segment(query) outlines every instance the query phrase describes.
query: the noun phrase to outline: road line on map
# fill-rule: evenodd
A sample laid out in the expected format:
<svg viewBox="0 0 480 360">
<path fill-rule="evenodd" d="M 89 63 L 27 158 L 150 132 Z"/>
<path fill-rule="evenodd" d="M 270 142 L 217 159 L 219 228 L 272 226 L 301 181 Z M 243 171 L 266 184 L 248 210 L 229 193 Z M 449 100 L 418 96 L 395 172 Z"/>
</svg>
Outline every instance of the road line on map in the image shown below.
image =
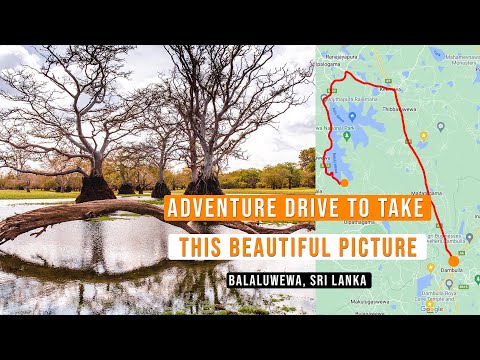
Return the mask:
<svg viewBox="0 0 480 360">
<path fill-rule="evenodd" d="M 376 58 L 378 64 L 380 68 L 380 70 L 384 78 L 385 79 L 386 79 L 386 75 L 384 71 L 383 67 L 379 58 L 375 49 L 376 48 L 372 48 L 373 51 Z"/>
<path fill-rule="evenodd" d="M 437 292 L 442 288 L 445 283 L 447 279 L 452 279 L 453 281 L 453 273 L 447 273 L 447 274 L 442 282 L 441 282 L 436 291 Z M 458 306 L 456 302 L 456 298 L 455 295 L 451 295 L 454 297 L 454 302 L 456 310 L 456 315 L 458 315 Z M 452 292 L 454 291 L 454 287 L 452 285 Z"/>
<path fill-rule="evenodd" d="M 480 47 L 473 45 L 470 46 L 475 49 L 475 50 L 480 52 Z"/>
<path fill-rule="evenodd" d="M 334 172 L 328 172 L 325 160 L 326 155 L 333 147 L 333 141 L 331 137 L 331 134 L 333 130 L 333 125 L 331 119 L 329 110 L 326 104 L 326 100 L 331 97 L 333 90 L 333 85 L 338 82 L 342 82 L 346 79 L 347 75 L 351 75 L 352 79 L 361 84 L 377 88 L 383 89 L 387 91 L 393 91 L 396 104 L 398 108 L 402 123 L 403 132 L 407 143 L 418 163 L 422 171 L 425 186 L 427 195 L 430 195 L 430 192 L 426 175 L 426 172 L 418 155 L 410 142 L 406 129 L 406 125 L 404 115 L 401 106 L 399 102 L 397 90 L 394 88 L 387 87 L 382 85 L 377 85 L 357 78 L 349 71 L 347 69 L 341 79 L 335 79 L 331 82 L 328 95 L 322 97 L 322 103 L 325 109 L 329 123 L 328 140 L 329 138 L 330 145 L 323 153 L 322 161 L 324 168 L 325 174 L 335 180 L 340 186 L 341 181 L 335 177 Z M 448 248 L 447 239 L 435 205 L 432 198 L 431 204 L 444 241 L 444 246 L 445 250 L 451 258 L 453 256 L 451 252 Z"/>
<path fill-rule="evenodd" d="M 464 249 L 465 252 L 469 247 L 470 247 L 472 242 L 475 238 L 480 232 L 480 227 L 473 236 L 472 240 L 468 243 Z"/>
<path fill-rule="evenodd" d="M 455 288 L 453 287 L 452 287 L 454 302 L 456 311 L 456 315 L 460 314 L 459 313 L 458 306 L 457 304 L 455 292 L 454 293 Z"/>
<path fill-rule="evenodd" d="M 458 310 L 458 306 L 456 301 L 455 288 L 455 287 L 456 286 L 452 285 L 452 290 L 455 308 L 456 310 L 456 314 L 457 316 L 459 312 Z M 450 274 L 450 279 L 453 280 L 453 275 L 455 274 L 451 273 Z"/>
<path fill-rule="evenodd" d="M 447 273 L 447 274 L 444 279 L 440 284 L 437 289 L 437 293 L 440 289 L 444 284 L 449 277 L 449 275 L 452 273 Z"/>
</svg>

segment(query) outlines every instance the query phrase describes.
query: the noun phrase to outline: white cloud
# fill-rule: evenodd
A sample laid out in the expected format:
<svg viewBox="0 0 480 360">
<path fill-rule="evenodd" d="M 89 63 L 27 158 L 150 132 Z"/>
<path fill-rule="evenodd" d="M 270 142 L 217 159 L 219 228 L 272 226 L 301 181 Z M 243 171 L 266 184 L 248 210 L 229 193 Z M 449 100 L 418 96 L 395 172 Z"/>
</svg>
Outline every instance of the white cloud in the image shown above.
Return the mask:
<svg viewBox="0 0 480 360">
<path fill-rule="evenodd" d="M 38 67 L 39 57 L 37 54 L 29 52 L 26 47 L 21 46 L 17 45 L 0 45 L 0 68 L 1 70 L 13 68 L 20 65 L 28 65 L 34 67 Z"/>
<path fill-rule="evenodd" d="M 130 52 L 126 58 L 124 70 L 132 71 L 132 73 L 129 80 L 120 80 L 119 82 L 124 90 L 129 91 L 146 86 L 152 83 L 159 81 L 158 73 L 163 73 L 167 74 L 171 67 L 171 59 L 163 46 L 157 45 L 142 45 Z"/>
<path fill-rule="evenodd" d="M 0 45 L 0 72 L 6 70 L 13 69 L 22 65 L 27 65 L 35 68 L 39 68 L 39 57 L 37 54 L 29 52 L 26 47 L 21 46 L 17 45 Z M 5 108 L 10 106 L 10 102 L 4 99 L 5 98 L 0 98 L 0 106 Z M 0 90 L 7 90 L 10 88 L 4 82 L 0 80 Z"/>
<path fill-rule="evenodd" d="M 276 130 L 268 126 L 261 128 L 250 137 L 243 146 L 249 156 L 249 160 L 241 160 L 233 159 L 229 161 L 229 170 L 251 167 L 262 168 L 266 165 L 273 165 L 283 162 L 298 162 L 298 157 L 300 150 L 315 146 L 315 111 L 314 88 L 313 84 L 299 86 L 297 89 L 298 95 L 310 97 L 304 105 L 293 107 L 284 114 L 277 118 Z M 307 66 L 310 61 L 314 59 L 315 51 L 315 47 L 311 45 L 282 45 L 275 48 L 271 66 L 280 66 L 287 64 L 294 66 Z"/>
<path fill-rule="evenodd" d="M 284 114 L 277 118 L 276 130 L 268 126 L 261 128 L 247 139 L 243 147 L 250 157 L 248 161 L 232 159 L 229 164 L 229 170 L 250 167 L 262 168 L 266 165 L 289 161 L 297 162 L 299 150 L 315 146 L 314 93 L 314 86 L 310 84 L 299 86 L 297 90 L 299 95 L 310 97 L 306 104 L 292 108 Z M 149 46 L 141 45 L 127 55 L 125 63 L 125 69 L 133 72 L 130 79 L 119 81 L 119 86 L 124 90 L 128 91 L 145 86 L 152 82 L 157 82 L 159 73 L 168 73 L 172 66 L 170 57 L 162 46 Z M 314 57 L 314 46 L 303 46 L 284 45 L 275 47 L 274 54 L 269 66 L 281 66 L 285 64 L 293 66 L 306 66 Z M 23 63 L 37 68 L 40 64 L 40 59 L 33 49 L 27 46 L 0 46 L 0 69 L 11 68 Z"/>
</svg>

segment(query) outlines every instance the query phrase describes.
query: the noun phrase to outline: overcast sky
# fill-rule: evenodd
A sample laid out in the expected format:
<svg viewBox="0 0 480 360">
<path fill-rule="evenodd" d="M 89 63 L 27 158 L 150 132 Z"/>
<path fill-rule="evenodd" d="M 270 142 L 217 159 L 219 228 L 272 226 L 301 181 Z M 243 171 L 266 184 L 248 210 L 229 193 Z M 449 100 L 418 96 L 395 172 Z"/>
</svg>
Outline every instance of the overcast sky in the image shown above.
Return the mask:
<svg viewBox="0 0 480 360">
<path fill-rule="evenodd" d="M 297 162 L 299 150 L 315 146 L 314 93 L 314 85 L 302 85 L 298 90 L 300 95 L 311 96 L 306 104 L 292 108 L 284 114 L 277 118 L 275 126 L 278 130 L 268 126 L 259 129 L 249 137 L 243 146 L 249 156 L 249 160 L 242 160 L 230 159 L 228 171 L 251 167 L 262 168 L 266 165 L 271 165 L 288 161 Z M 172 66 L 170 58 L 162 46 L 140 46 L 130 52 L 126 59 L 126 69 L 132 71 L 131 78 L 127 81 L 121 81 L 120 85 L 124 88 L 130 90 L 145 86 L 152 82 L 158 81 L 158 73 L 167 73 Z M 40 58 L 36 55 L 33 46 L 18 46 L 6 45 L 0 47 L 0 69 L 11 68 L 21 64 L 25 64 L 36 67 L 40 65 Z M 314 46 L 295 46 L 277 46 L 274 51 L 274 57 L 271 61 L 273 65 L 296 64 L 305 65 L 314 58 Z"/>
</svg>

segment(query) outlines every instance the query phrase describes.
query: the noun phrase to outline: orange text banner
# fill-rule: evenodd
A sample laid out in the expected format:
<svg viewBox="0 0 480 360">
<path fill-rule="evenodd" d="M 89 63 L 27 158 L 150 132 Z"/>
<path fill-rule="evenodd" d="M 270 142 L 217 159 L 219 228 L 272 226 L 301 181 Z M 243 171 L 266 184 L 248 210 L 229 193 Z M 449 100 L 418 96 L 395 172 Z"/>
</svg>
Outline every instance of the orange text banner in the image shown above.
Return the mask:
<svg viewBox="0 0 480 360">
<path fill-rule="evenodd" d="M 190 196 L 166 196 L 164 203 L 165 221 L 273 221 L 337 221 L 356 220 L 389 221 L 429 221 L 431 217 L 431 198 L 427 195 L 221 195 L 204 195 Z"/>
</svg>

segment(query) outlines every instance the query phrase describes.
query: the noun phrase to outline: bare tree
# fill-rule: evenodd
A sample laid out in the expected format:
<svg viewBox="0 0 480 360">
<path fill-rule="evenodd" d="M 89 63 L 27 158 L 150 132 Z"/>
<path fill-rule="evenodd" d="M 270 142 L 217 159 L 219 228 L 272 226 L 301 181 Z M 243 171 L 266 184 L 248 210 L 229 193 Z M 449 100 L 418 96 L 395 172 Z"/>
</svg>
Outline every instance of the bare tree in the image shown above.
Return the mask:
<svg viewBox="0 0 480 360">
<path fill-rule="evenodd" d="M 154 198 L 162 198 L 166 195 L 172 194 L 165 182 L 164 173 L 168 165 L 173 161 L 181 158 L 180 153 L 181 149 L 189 151 L 191 143 L 188 137 L 188 129 L 182 128 L 182 119 L 176 110 L 169 103 L 165 102 L 162 86 L 152 86 L 143 92 L 143 99 L 151 97 L 150 105 L 139 120 L 139 126 L 145 132 L 146 136 L 145 141 L 141 144 L 137 145 L 139 152 L 144 154 L 158 169 L 158 178 L 151 195 Z M 188 164 L 187 155 L 184 159 Z"/>
<path fill-rule="evenodd" d="M 184 141 L 178 141 L 176 147 L 176 159 L 185 163 L 190 170 L 191 174 L 191 181 L 194 182 L 198 181 L 199 169 L 203 160 L 196 135 L 189 120 L 189 109 L 191 105 L 189 96 L 187 92 L 182 92 L 182 86 L 179 84 L 174 87 L 178 90 L 174 92 L 170 83 L 176 76 L 176 71 L 174 70 L 171 77 L 160 76 L 162 81 L 158 84 L 152 87 L 153 94 L 148 95 L 156 99 L 160 103 L 162 108 L 174 109 L 177 114 L 178 126 L 179 132 L 175 133 Z"/>
<path fill-rule="evenodd" d="M 204 46 L 181 45 L 165 47 L 175 66 L 168 81 L 164 83 L 168 99 L 175 107 L 193 134 L 201 152 L 202 164 L 197 179 L 193 178 L 184 194 L 223 194 L 214 169 L 219 162 L 230 156 L 239 156 L 239 147 L 250 134 L 262 126 L 273 124 L 276 118 L 287 111 L 290 107 L 304 103 L 307 99 L 296 94 L 295 90 L 297 85 L 308 82 L 313 70 L 313 63 L 307 68 L 290 69 L 286 64 L 280 67 L 272 68 L 268 63 L 273 57 L 273 46 L 256 46 L 238 45 Z"/>
<path fill-rule="evenodd" d="M 148 160 L 142 156 L 138 156 L 134 159 L 136 159 L 137 165 L 134 170 L 135 174 L 134 173 L 135 179 L 135 187 L 139 194 L 143 194 L 145 189 L 150 186 L 155 182 L 152 177 L 150 171 L 150 165 Z"/>
<path fill-rule="evenodd" d="M 27 171 L 22 171 L 22 169 L 29 169 L 28 160 L 28 154 L 25 150 L 21 149 L 14 149 L 10 155 L 9 158 L 15 166 L 12 170 L 16 171 L 16 177 L 20 180 L 22 185 L 18 188 L 24 188 L 28 192 L 30 192 L 31 177 Z"/>
<path fill-rule="evenodd" d="M 116 81 L 120 78 L 128 78 L 129 73 L 122 70 L 124 57 L 133 46 L 87 45 L 72 45 L 68 46 L 44 46 L 36 50 L 44 62 L 39 69 L 26 65 L 1 72 L 0 79 L 10 86 L 10 91 L 1 91 L 0 96 L 7 100 L 8 105 L 0 111 L 0 142 L 4 144 L 0 154 L 0 165 L 21 172 L 52 176 L 75 173 L 83 174 L 83 184 L 81 193 L 75 202 L 115 198 L 114 194 L 105 181 L 102 172 L 104 160 L 112 150 L 118 148 L 120 141 L 134 130 L 132 121 L 143 112 L 143 107 L 134 99 L 126 99 L 121 97 L 116 87 Z M 46 154 L 55 153 L 67 160 L 74 159 L 87 159 L 89 167 L 70 167 L 60 172 L 35 170 L 33 166 L 20 168 L 12 160 L 12 152 L 19 149 L 28 153 L 30 162 L 34 164 L 44 158 Z"/>
<path fill-rule="evenodd" d="M 183 113 L 179 112 L 181 120 L 180 130 L 183 135 L 186 139 L 184 143 L 179 144 L 178 153 L 178 159 L 185 162 L 186 166 L 190 169 L 191 175 L 191 182 L 197 182 L 199 173 L 199 168 L 202 162 L 202 158 L 199 149 L 198 143 L 196 140 L 196 136 L 192 129 L 190 122 L 188 121 L 188 117 L 185 117 Z M 183 106 L 183 105 L 178 106 L 178 104 L 181 100 L 178 97 L 175 102 L 180 110 Z"/>
<path fill-rule="evenodd" d="M 130 146 L 126 145 L 125 146 L 111 153 L 109 165 L 109 170 L 118 173 L 120 177 L 120 185 L 118 188 L 118 194 L 135 194 L 135 192 L 133 184 L 135 176 L 135 167 L 137 166 L 137 162 L 135 158 L 136 150 Z"/>
<path fill-rule="evenodd" d="M 46 167 L 53 170 L 53 171 L 61 174 L 66 170 L 70 168 L 83 167 L 86 165 L 86 160 L 79 158 L 72 159 L 65 161 L 65 158 L 61 156 L 56 153 L 48 153 L 50 154 L 45 154 L 46 158 L 41 162 L 42 166 Z M 77 173 L 70 173 L 72 174 L 61 175 L 55 176 L 56 188 L 56 192 L 68 192 L 72 190 L 72 180 L 80 175 Z"/>
</svg>

